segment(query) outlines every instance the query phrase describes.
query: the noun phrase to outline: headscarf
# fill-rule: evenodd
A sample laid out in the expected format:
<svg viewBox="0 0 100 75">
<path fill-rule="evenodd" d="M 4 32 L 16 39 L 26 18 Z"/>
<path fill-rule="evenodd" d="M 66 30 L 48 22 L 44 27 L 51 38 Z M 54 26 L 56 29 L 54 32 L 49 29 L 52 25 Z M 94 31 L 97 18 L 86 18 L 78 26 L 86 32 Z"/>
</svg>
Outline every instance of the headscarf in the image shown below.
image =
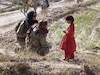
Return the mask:
<svg viewBox="0 0 100 75">
<path fill-rule="evenodd" d="M 35 13 L 37 12 L 32 11 L 28 12 L 27 16 L 27 20 L 29 24 L 29 26 L 31 26 L 35 23 L 39 23 L 38 22 L 37 20 L 33 20 L 33 16 L 37 14 Z"/>
</svg>

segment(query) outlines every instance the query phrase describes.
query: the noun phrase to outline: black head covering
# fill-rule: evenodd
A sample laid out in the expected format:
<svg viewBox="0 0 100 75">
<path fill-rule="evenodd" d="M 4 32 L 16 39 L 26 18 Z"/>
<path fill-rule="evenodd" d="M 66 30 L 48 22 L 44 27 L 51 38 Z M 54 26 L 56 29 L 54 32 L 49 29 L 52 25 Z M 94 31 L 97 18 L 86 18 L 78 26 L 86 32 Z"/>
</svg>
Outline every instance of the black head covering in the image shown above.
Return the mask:
<svg viewBox="0 0 100 75">
<path fill-rule="evenodd" d="M 33 20 L 33 16 L 37 15 L 35 14 L 37 13 L 33 11 L 29 11 L 31 12 L 28 12 L 27 17 L 28 22 L 31 27 L 34 23 L 38 23 L 38 21 L 37 20 Z"/>
<path fill-rule="evenodd" d="M 68 16 L 67 15 L 66 20 L 74 21 L 74 17 L 72 16 Z"/>
</svg>

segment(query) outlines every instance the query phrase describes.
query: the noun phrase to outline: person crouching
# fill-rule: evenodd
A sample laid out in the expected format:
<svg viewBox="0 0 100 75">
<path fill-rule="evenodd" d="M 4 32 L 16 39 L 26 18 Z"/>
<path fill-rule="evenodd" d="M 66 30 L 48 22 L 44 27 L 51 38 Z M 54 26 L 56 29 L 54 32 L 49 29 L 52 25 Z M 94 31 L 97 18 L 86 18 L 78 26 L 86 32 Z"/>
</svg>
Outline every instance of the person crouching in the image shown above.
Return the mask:
<svg viewBox="0 0 100 75">
<path fill-rule="evenodd" d="M 29 45 L 28 43 L 29 50 L 31 50 L 39 54 L 40 55 L 44 56 L 45 55 L 49 52 L 49 46 L 46 40 L 46 39 L 48 32 L 48 27 L 47 29 L 48 24 L 47 21 L 42 21 L 38 24 L 40 25 L 32 26 L 32 27 L 31 31 L 29 35 Z"/>
</svg>

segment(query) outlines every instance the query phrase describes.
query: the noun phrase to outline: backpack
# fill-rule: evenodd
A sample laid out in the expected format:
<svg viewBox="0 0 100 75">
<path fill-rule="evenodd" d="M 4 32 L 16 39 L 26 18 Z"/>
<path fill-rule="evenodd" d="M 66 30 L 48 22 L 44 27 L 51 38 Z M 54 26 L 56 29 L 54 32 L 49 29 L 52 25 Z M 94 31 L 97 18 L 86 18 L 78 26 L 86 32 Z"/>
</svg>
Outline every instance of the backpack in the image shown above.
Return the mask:
<svg viewBox="0 0 100 75">
<path fill-rule="evenodd" d="M 16 26 L 15 28 L 15 32 L 17 32 L 18 28 L 19 28 L 20 24 L 23 20 L 20 20 Z"/>
<path fill-rule="evenodd" d="M 28 24 L 27 20 L 21 20 L 15 28 L 15 30 L 17 37 L 26 37 L 27 27 L 28 29 Z"/>
</svg>

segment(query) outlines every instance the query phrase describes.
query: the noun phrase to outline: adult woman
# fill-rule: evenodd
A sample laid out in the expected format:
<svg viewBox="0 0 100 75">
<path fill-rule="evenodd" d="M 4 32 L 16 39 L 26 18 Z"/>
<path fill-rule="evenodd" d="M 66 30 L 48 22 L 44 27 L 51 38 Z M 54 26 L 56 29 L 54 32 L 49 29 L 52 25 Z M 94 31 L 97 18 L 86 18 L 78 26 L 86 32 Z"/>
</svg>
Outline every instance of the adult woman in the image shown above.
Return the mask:
<svg viewBox="0 0 100 75">
<path fill-rule="evenodd" d="M 38 22 L 36 19 L 36 12 L 32 11 L 28 12 L 26 19 L 21 21 L 16 28 L 17 41 L 21 47 L 22 48 L 24 48 L 26 46 L 25 42 L 26 34 L 27 30 L 31 28 L 31 26 L 35 24 L 35 23 L 39 23 Z"/>
</svg>

